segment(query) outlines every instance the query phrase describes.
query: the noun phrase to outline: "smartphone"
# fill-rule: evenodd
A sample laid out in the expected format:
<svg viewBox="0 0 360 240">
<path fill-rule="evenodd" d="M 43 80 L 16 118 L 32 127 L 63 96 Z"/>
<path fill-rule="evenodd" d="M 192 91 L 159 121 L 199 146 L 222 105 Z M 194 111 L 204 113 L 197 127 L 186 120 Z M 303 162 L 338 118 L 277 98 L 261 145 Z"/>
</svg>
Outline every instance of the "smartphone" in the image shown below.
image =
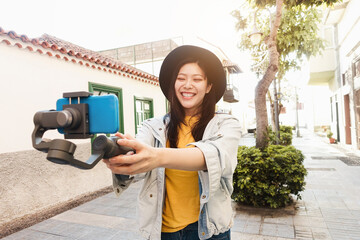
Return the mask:
<svg viewBox="0 0 360 240">
<path fill-rule="evenodd" d="M 115 95 L 109 94 L 110 95 L 97 96 L 93 96 L 77 98 L 78 97 L 71 98 L 71 104 L 77 104 L 80 98 L 80 103 L 84 103 L 88 104 L 89 118 L 89 130 L 90 134 L 104 133 L 105 134 L 112 133 L 116 133 L 119 129 L 119 104 L 118 99 Z M 56 105 L 56 111 L 63 111 L 63 105 L 67 105 L 70 104 L 69 98 L 62 98 L 57 100 Z M 58 128 L 58 130 L 61 134 L 65 134 L 62 128 Z"/>
</svg>

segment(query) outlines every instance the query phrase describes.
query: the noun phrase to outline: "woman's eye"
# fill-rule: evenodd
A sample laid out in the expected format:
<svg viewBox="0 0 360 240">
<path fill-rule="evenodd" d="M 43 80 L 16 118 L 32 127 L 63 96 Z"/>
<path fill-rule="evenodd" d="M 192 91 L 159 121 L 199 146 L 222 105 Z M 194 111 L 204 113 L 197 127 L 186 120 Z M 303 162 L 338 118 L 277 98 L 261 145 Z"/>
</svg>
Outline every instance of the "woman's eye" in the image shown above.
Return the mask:
<svg viewBox="0 0 360 240">
<path fill-rule="evenodd" d="M 184 81 L 185 79 L 186 78 L 179 77 L 175 80 Z"/>
<path fill-rule="evenodd" d="M 195 78 L 194 81 L 198 82 L 204 80 L 201 78 Z"/>
</svg>

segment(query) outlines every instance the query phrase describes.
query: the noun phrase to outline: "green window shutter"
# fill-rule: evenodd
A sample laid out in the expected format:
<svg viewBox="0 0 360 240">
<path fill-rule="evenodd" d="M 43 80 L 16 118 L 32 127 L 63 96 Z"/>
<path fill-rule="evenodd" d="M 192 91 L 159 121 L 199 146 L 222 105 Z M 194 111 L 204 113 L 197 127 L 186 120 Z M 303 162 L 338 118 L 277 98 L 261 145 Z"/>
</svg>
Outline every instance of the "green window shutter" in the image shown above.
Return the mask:
<svg viewBox="0 0 360 240">
<path fill-rule="evenodd" d="M 149 98 L 142 98 L 134 96 L 134 103 L 135 123 L 135 132 L 137 133 L 139 128 L 140 128 L 143 121 L 150 118 L 154 117 L 153 114 L 153 100 Z"/>
</svg>

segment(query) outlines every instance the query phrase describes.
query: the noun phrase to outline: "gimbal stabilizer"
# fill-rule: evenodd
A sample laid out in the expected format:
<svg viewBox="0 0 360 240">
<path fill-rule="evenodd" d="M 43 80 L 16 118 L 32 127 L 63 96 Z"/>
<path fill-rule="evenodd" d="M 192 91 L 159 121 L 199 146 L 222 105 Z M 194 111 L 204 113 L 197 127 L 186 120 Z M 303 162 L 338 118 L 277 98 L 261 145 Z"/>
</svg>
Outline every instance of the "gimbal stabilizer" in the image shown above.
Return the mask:
<svg viewBox="0 0 360 240">
<path fill-rule="evenodd" d="M 124 154 L 130 151 L 134 151 L 133 149 L 119 145 L 115 142 L 120 138 L 116 137 L 107 137 L 103 135 L 96 137 L 92 144 L 92 154 L 86 162 L 81 161 L 74 158 L 74 154 L 76 149 L 76 144 L 64 139 L 57 139 L 51 140 L 42 138 L 45 132 L 52 129 L 61 129 L 64 133 L 66 139 L 82 139 L 94 137 L 93 136 L 89 129 L 89 103 L 81 103 L 81 99 L 90 97 L 93 94 L 86 92 L 71 92 L 69 93 L 64 93 L 63 97 L 69 99 L 69 104 L 63 105 L 63 109 L 59 111 L 53 110 L 39 111 L 34 116 L 34 121 L 35 127 L 32 136 L 32 144 L 35 149 L 47 153 L 47 159 L 53 163 L 62 164 L 68 164 L 81 169 L 92 169 L 102 158 L 109 158 L 117 155 Z M 77 98 L 77 103 L 73 104 L 71 103 L 73 98 Z"/>
</svg>

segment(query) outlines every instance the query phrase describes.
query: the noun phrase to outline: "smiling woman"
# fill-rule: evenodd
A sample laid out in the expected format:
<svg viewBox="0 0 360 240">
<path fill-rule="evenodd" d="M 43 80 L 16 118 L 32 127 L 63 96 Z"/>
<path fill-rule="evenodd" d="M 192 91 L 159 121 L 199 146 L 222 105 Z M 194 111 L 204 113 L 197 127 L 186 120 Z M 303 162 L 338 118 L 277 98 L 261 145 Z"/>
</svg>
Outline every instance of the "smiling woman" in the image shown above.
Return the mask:
<svg viewBox="0 0 360 240">
<path fill-rule="evenodd" d="M 222 64 L 212 52 L 199 47 L 183 45 L 170 52 L 163 62 L 160 72 L 159 81 L 162 92 L 170 103 L 170 112 L 163 117 L 150 119 L 144 122 L 135 139 L 129 135 L 117 134 L 120 138 L 117 144 L 133 148 L 135 152 L 125 155 L 121 155 L 108 159 L 103 160 L 112 172 L 115 192 L 119 194 L 128 187 L 130 183 L 143 179 L 143 186 L 139 196 L 139 211 L 140 231 L 146 239 L 230 239 L 230 228 L 232 224 L 233 211 L 231 206 L 232 180 L 233 173 L 237 163 L 237 149 L 240 138 L 240 126 L 237 119 L 228 114 L 215 114 L 215 104 L 223 96 L 226 85 L 226 79 Z"/>
</svg>

